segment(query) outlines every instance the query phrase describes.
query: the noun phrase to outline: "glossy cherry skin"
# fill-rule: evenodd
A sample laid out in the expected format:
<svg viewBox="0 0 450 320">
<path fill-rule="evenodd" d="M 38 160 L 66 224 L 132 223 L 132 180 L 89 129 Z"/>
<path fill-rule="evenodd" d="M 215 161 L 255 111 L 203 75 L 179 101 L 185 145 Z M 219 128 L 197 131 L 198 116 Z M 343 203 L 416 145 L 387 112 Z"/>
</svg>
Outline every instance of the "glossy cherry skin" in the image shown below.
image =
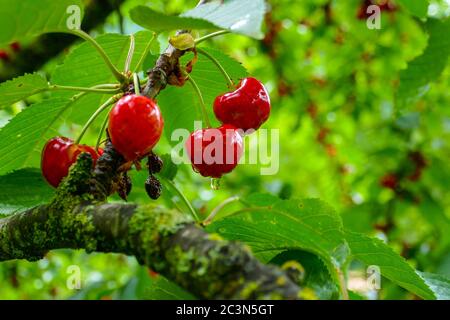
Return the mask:
<svg viewBox="0 0 450 320">
<path fill-rule="evenodd" d="M 186 150 L 191 162 L 193 169 L 205 177 L 219 178 L 223 175 L 232 171 L 237 165 L 242 154 L 242 138 L 237 128 L 231 125 L 224 125 L 217 129 L 212 128 L 208 129 L 197 130 L 190 135 L 186 142 Z"/>
<path fill-rule="evenodd" d="M 111 111 L 109 115 L 109 123 L 108 130 L 112 143 L 117 151 L 123 155 L 129 161 L 133 161 L 138 160 L 150 153 L 159 140 L 163 131 L 164 123 L 160 110 L 156 103 L 152 100 L 144 96 L 130 95 L 120 99 Z"/>
<path fill-rule="evenodd" d="M 224 124 L 230 124 L 245 131 L 252 129 L 257 130 L 269 117 L 271 109 L 270 98 L 267 91 L 261 82 L 254 78 L 243 78 L 239 84 L 236 90 L 217 97 L 214 102 L 214 111 L 217 118 L 220 121 Z"/>
<path fill-rule="evenodd" d="M 95 149 L 88 146 L 75 144 L 71 139 L 64 137 L 55 137 L 48 141 L 44 147 L 41 158 L 41 167 L 42 173 L 48 183 L 56 188 L 64 178 L 68 175 L 71 165 L 75 163 L 78 157 L 82 153 L 90 153 L 94 162 L 94 166 L 99 156 L 95 150 Z"/>
</svg>

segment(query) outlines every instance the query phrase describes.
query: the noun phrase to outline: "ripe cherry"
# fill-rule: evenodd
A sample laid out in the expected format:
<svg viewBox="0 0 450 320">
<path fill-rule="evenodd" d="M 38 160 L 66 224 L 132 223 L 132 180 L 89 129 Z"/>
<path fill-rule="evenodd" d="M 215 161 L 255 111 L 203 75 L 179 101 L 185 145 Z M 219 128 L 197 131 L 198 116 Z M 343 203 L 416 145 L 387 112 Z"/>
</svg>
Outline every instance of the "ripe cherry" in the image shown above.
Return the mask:
<svg viewBox="0 0 450 320">
<path fill-rule="evenodd" d="M 8 53 L 6 51 L 2 50 L 0 50 L 0 60 L 7 61 L 9 61 L 10 57 Z"/>
<path fill-rule="evenodd" d="M 381 178 L 380 183 L 381 186 L 385 188 L 394 190 L 398 187 L 399 181 L 397 174 L 389 173 L 387 174 Z"/>
<path fill-rule="evenodd" d="M 214 102 L 214 111 L 217 118 L 220 121 L 224 124 L 230 124 L 245 131 L 252 129 L 256 130 L 269 118 L 271 107 L 269 95 L 263 84 L 255 78 L 244 78 L 239 84 L 236 90 L 217 97 Z"/>
<path fill-rule="evenodd" d="M 224 174 L 231 172 L 237 165 L 242 154 L 242 138 L 237 128 L 231 125 L 224 125 L 217 129 L 206 129 L 198 130 L 192 133 L 186 142 L 186 149 L 194 170 L 205 177 L 219 178 Z"/>
<path fill-rule="evenodd" d="M 109 124 L 108 131 L 112 142 L 116 150 L 124 156 L 129 161 L 133 161 L 138 160 L 150 153 L 159 140 L 163 130 L 164 122 L 159 108 L 154 101 L 144 96 L 134 95 L 130 95 L 120 99 L 109 114 Z"/>
<path fill-rule="evenodd" d="M 48 141 L 44 147 L 41 159 L 41 168 L 43 175 L 48 183 L 54 187 L 58 187 L 63 178 L 68 175 L 71 165 L 75 163 L 78 157 L 82 153 L 89 153 L 94 161 L 94 165 L 99 156 L 95 150 L 89 146 L 76 144 L 71 139 L 64 137 L 55 137 Z"/>
<path fill-rule="evenodd" d="M 21 46 L 19 42 L 14 42 L 10 44 L 10 48 L 15 52 L 19 52 L 21 50 Z"/>
</svg>

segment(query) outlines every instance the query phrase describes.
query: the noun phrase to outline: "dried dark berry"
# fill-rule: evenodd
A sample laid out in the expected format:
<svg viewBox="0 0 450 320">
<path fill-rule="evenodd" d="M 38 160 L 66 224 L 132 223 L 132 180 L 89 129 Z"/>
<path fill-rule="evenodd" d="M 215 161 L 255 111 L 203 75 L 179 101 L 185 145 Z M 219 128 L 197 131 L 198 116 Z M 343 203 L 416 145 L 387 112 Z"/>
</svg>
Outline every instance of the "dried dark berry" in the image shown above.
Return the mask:
<svg viewBox="0 0 450 320">
<path fill-rule="evenodd" d="M 158 199 L 161 195 L 162 190 L 162 186 L 158 179 L 151 175 L 150 175 L 146 181 L 145 184 L 145 188 L 147 193 L 150 198 L 154 200 Z"/>
<path fill-rule="evenodd" d="M 126 172 L 125 172 L 121 174 L 119 181 L 118 192 L 117 190 L 119 197 L 126 201 L 127 201 L 128 195 L 130 194 L 132 187 L 132 183 L 131 179 Z"/>
<path fill-rule="evenodd" d="M 157 155 L 153 153 L 149 155 L 148 160 L 148 165 L 149 173 L 150 175 L 161 172 L 161 171 L 163 167 L 163 162 L 161 158 Z"/>
</svg>

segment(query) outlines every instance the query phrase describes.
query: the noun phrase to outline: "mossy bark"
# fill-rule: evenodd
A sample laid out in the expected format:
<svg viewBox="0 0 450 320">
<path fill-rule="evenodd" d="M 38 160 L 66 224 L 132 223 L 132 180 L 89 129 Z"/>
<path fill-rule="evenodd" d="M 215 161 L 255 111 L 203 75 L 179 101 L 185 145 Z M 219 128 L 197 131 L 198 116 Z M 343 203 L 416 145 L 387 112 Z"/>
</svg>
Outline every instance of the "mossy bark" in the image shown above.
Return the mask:
<svg viewBox="0 0 450 320">
<path fill-rule="evenodd" d="M 142 263 L 165 276 L 199 297 L 209 299 L 299 299 L 300 289 L 284 272 L 273 266 L 264 265 L 254 258 L 248 248 L 238 243 L 225 241 L 215 234 L 208 234 L 187 215 L 175 211 L 153 206 L 141 206 L 121 204 L 105 204 L 99 205 L 81 204 L 68 211 L 59 212 L 56 205 L 42 206 L 0 220 L 0 261 L 15 259 L 25 259 L 33 261 L 43 258 L 48 250 L 63 248 L 84 249 L 89 252 L 112 252 L 133 255 Z"/>
</svg>

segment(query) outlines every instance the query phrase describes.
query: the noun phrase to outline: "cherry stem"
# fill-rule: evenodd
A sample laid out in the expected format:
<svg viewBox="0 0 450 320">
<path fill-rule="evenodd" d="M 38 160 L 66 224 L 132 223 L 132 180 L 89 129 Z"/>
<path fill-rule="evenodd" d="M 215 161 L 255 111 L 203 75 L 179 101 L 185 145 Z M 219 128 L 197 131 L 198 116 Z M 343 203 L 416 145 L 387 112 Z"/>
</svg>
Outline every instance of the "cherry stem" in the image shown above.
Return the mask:
<svg viewBox="0 0 450 320">
<path fill-rule="evenodd" d="M 349 296 L 346 283 L 345 277 L 342 270 L 339 268 L 337 268 L 338 279 L 339 281 L 340 292 L 343 300 L 349 300 Z"/>
<path fill-rule="evenodd" d="M 194 80 L 190 75 L 188 79 L 188 81 L 192 86 L 198 97 L 200 102 L 203 119 L 204 120 L 207 127 L 207 128 L 211 128 L 211 123 L 209 119 L 205 103 L 201 91 L 198 86 Z"/>
<path fill-rule="evenodd" d="M 95 148 L 97 152 L 98 152 L 100 145 L 102 141 L 103 135 L 106 129 L 108 123 L 109 117 L 109 112 L 108 112 L 105 117 L 104 121 L 103 121 L 101 129 L 98 136 Z"/>
<path fill-rule="evenodd" d="M 157 36 L 157 35 L 154 31 L 153 34 L 152 38 L 147 45 L 142 55 L 141 56 L 139 61 L 134 69 L 134 73 L 138 72 L 139 70 L 142 66 L 150 50 L 151 46 L 156 38 Z"/>
<path fill-rule="evenodd" d="M 133 75 L 134 89 L 136 95 L 140 95 L 140 83 L 139 78 L 137 74 L 138 73 L 134 73 Z"/>
<path fill-rule="evenodd" d="M 191 203 L 190 203 L 186 197 L 183 193 L 177 186 L 173 181 L 163 177 L 159 176 L 161 180 L 163 180 L 166 184 L 170 186 L 180 198 L 189 210 L 196 222 L 200 222 L 200 219 L 197 214 Z"/>
<path fill-rule="evenodd" d="M 206 51 L 200 48 L 196 48 L 197 52 L 203 55 L 209 59 L 214 63 L 223 75 L 225 78 L 230 89 L 234 87 L 234 84 L 231 78 L 219 61 L 214 57 Z"/>
<path fill-rule="evenodd" d="M 108 94 L 112 94 L 120 92 L 120 89 L 118 85 L 112 85 L 114 84 L 110 85 L 102 85 L 91 87 L 81 87 L 69 86 L 53 85 L 49 85 L 48 89 L 51 90 L 62 90 L 71 91 L 86 92 L 97 93 Z"/>
<path fill-rule="evenodd" d="M 112 104 L 119 100 L 123 95 L 122 93 L 109 98 L 109 99 L 102 105 L 98 108 L 94 114 L 90 117 L 82 129 L 80 134 L 74 143 L 79 144 L 82 139 L 84 135 L 87 131 L 88 129 L 100 114 Z"/>
<path fill-rule="evenodd" d="M 205 226 L 209 225 L 220 211 L 229 204 L 231 203 L 240 201 L 240 199 L 238 196 L 234 196 L 227 199 L 221 203 L 215 208 L 213 210 L 209 216 L 202 222 L 202 225 Z"/>
<path fill-rule="evenodd" d="M 204 41 L 214 37 L 230 33 L 230 31 L 226 30 L 222 30 L 206 35 L 195 40 L 195 43 L 198 44 Z"/>
<path fill-rule="evenodd" d="M 104 50 L 95 39 L 93 39 L 90 35 L 85 32 L 81 30 L 73 30 L 69 32 L 81 38 L 86 41 L 93 45 L 105 62 L 108 67 L 111 71 L 115 78 L 121 83 L 126 83 L 127 79 L 116 67 L 112 62 Z"/>
<path fill-rule="evenodd" d="M 130 70 L 130 68 L 132 61 L 135 49 L 135 38 L 133 34 L 131 34 L 130 37 L 130 45 L 126 61 L 125 63 L 124 72 L 126 75 Z"/>
</svg>

